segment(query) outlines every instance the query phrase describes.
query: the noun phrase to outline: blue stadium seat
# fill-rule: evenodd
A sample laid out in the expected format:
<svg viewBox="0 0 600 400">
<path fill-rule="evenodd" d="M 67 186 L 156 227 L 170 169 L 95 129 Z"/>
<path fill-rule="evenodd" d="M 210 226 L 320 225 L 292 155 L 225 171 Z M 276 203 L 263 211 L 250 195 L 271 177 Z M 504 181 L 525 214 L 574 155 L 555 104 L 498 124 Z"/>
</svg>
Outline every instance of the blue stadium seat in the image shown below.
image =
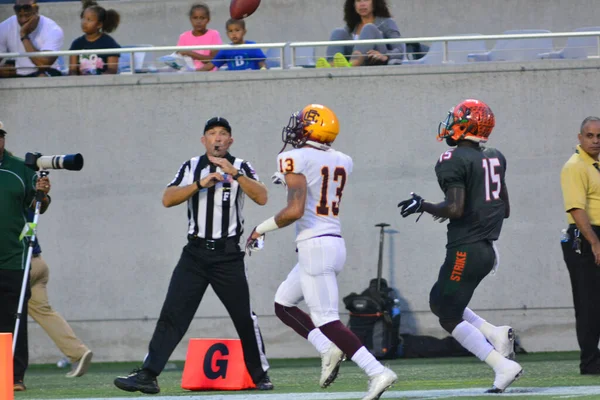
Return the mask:
<svg viewBox="0 0 600 400">
<path fill-rule="evenodd" d="M 121 53 L 119 60 L 119 64 L 118 73 L 131 73 L 131 64 L 130 62 L 132 53 Z M 136 73 L 142 72 L 146 72 L 146 69 L 144 69 L 144 64 L 146 56 L 146 52 L 137 52 L 133 53 L 134 57 L 134 67 Z M 152 47 L 154 45 L 131 45 L 129 46 L 122 46 L 122 48 Z"/>
<path fill-rule="evenodd" d="M 470 40 L 468 41 L 452 41 L 448 42 L 448 51 L 447 58 L 449 63 L 460 64 L 467 63 L 468 61 L 467 57 L 469 53 L 476 52 L 485 52 L 487 49 L 484 40 Z M 426 55 L 419 59 L 411 60 L 405 60 L 401 63 L 404 65 L 438 65 L 443 63 L 443 42 L 433 42 Z M 471 34 L 467 34 L 455 35 L 458 36 L 479 36 L 478 32 Z"/>
<path fill-rule="evenodd" d="M 68 75 L 69 73 L 69 69 L 68 62 L 66 65 L 65 60 L 66 58 L 68 61 L 69 57 L 67 56 L 59 56 L 57 59 L 59 70 L 62 74 L 63 75 Z"/>
<path fill-rule="evenodd" d="M 551 52 L 553 49 L 553 43 L 552 38 L 533 38 L 531 39 L 506 39 L 498 40 L 495 45 L 490 51 L 481 53 L 474 53 L 468 54 L 468 61 L 517 61 L 534 60 L 538 59 L 538 53 Z M 507 35 L 516 34 L 550 33 L 550 30 L 534 29 L 527 29 L 523 30 L 510 30 L 503 33 Z"/>
<path fill-rule="evenodd" d="M 297 47 L 295 51 L 295 67 L 314 68 L 316 64 L 315 57 L 315 51 L 314 47 Z M 268 68 L 281 68 L 281 52 L 279 48 L 270 48 L 264 53 L 267 57 L 266 62 Z M 285 49 L 285 56 L 288 62 L 291 62 L 291 48 L 287 47 Z"/>
<path fill-rule="evenodd" d="M 569 37 L 564 48 L 560 50 L 537 54 L 540 59 L 586 59 L 590 56 L 598 56 L 598 37 L 592 36 L 587 37 Z M 574 32 L 579 32 L 600 31 L 600 26 L 593 26 L 591 27 L 584 27 L 575 29 Z"/>
</svg>

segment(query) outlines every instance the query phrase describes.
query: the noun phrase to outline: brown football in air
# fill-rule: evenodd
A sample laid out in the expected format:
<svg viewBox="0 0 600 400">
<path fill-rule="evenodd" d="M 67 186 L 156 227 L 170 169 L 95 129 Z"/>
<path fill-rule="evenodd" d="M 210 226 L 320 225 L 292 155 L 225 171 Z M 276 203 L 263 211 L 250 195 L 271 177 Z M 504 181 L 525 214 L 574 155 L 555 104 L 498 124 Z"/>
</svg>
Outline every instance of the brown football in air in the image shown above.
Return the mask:
<svg viewBox="0 0 600 400">
<path fill-rule="evenodd" d="M 243 19 L 251 15 L 256 11 L 260 4 L 260 0 L 231 0 L 230 7 L 230 14 L 231 18 L 236 19 Z"/>
</svg>

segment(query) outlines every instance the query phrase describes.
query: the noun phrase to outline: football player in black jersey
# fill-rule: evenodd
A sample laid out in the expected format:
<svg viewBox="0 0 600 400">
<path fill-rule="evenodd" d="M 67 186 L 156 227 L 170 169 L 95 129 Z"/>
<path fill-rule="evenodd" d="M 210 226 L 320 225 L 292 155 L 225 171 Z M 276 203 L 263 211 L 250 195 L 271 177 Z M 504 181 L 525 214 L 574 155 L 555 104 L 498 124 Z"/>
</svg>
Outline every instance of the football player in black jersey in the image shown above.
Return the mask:
<svg viewBox="0 0 600 400">
<path fill-rule="evenodd" d="M 493 368 L 495 375 L 494 385 L 488 392 L 501 393 L 524 372 L 520 365 L 514 361 L 514 330 L 508 326 L 497 327 L 484 320 L 467 307 L 477 286 L 497 265 L 498 257 L 494 242 L 499 237 L 503 221 L 510 213 L 508 193 L 505 183 L 506 159 L 498 149 L 481 146 L 489 137 L 495 125 L 495 118 L 489 106 L 479 100 L 467 99 L 451 109 L 445 121 L 440 123 L 437 137 L 439 141 L 445 140 L 451 148 L 440 156 L 435 168 L 439 184 L 446 198 L 438 203 L 428 202 L 413 192 L 410 198 L 399 203 L 403 217 L 416 213 L 429 213 L 442 222 L 448 219 L 446 258 L 440 269 L 438 279 L 430 292 L 430 308 L 439 319 L 440 325 L 456 339 L 465 348 Z"/>
</svg>

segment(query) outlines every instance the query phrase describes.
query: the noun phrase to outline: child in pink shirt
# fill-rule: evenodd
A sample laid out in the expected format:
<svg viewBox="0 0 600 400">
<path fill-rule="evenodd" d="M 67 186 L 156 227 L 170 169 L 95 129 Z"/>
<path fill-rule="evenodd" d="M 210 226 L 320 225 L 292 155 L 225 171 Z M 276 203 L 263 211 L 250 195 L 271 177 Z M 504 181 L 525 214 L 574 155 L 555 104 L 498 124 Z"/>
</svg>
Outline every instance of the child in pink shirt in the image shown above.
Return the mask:
<svg viewBox="0 0 600 400">
<path fill-rule="evenodd" d="M 222 44 L 222 40 L 218 31 L 206 28 L 210 20 L 210 8 L 205 4 L 199 3 L 193 5 L 190 10 L 189 15 L 193 30 L 181 33 L 177 46 L 208 45 L 217 45 Z M 194 61 L 196 70 L 201 69 L 205 62 L 211 61 L 219 50 L 195 50 L 193 51 L 184 51 L 180 52 L 181 55 L 191 57 Z M 214 67 L 213 71 L 217 69 Z"/>
</svg>

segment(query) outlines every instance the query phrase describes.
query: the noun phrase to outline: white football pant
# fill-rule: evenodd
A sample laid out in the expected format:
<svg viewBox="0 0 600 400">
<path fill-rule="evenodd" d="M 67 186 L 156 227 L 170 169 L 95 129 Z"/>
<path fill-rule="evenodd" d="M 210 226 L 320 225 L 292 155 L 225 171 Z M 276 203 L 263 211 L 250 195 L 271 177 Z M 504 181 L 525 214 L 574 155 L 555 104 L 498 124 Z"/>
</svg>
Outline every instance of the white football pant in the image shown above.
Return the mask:
<svg viewBox="0 0 600 400">
<path fill-rule="evenodd" d="M 338 309 L 339 295 L 337 280 L 337 276 L 343 268 L 346 258 L 346 248 L 343 238 L 325 236 L 297 242 L 298 254 L 298 263 L 288 275 L 285 281 L 280 284 L 275 296 L 275 302 L 287 307 L 295 307 L 304 299 L 309 309 L 311 319 L 317 327 L 339 319 L 339 313 Z"/>
</svg>

